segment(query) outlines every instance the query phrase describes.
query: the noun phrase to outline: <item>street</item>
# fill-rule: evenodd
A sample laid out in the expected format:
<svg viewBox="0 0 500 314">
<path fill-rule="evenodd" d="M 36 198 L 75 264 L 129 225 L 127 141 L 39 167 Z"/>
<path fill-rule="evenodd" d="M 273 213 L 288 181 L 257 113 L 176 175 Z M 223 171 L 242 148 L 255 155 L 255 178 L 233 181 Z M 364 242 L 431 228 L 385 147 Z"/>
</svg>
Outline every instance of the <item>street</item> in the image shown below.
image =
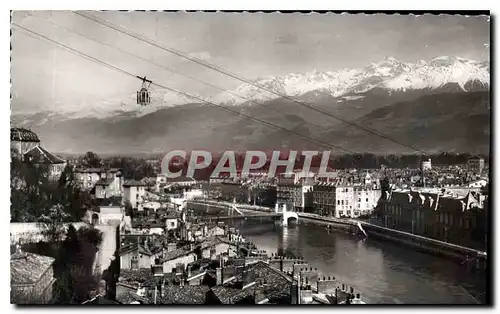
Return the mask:
<svg viewBox="0 0 500 314">
<path fill-rule="evenodd" d="M 116 233 L 118 224 L 113 225 L 95 225 L 96 228 L 103 232 L 103 239 L 99 251 L 97 255 L 97 261 L 96 268 L 98 268 L 100 273 L 101 273 L 108 268 L 114 256 L 117 244 L 116 241 Z"/>
</svg>

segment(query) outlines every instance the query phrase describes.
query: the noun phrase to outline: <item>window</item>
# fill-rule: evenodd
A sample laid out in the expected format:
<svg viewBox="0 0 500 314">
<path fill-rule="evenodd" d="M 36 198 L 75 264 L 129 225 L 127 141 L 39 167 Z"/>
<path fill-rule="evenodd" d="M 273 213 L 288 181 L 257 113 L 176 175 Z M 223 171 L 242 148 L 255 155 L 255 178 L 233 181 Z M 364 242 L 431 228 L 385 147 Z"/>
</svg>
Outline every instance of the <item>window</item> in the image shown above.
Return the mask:
<svg viewBox="0 0 500 314">
<path fill-rule="evenodd" d="M 341 200 L 341 204 L 344 205 L 344 200 Z"/>
<path fill-rule="evenodd" d="M 370 199 L 366 198 L 366 202 L 370 201 L 368 200 Z"/>
</svg>

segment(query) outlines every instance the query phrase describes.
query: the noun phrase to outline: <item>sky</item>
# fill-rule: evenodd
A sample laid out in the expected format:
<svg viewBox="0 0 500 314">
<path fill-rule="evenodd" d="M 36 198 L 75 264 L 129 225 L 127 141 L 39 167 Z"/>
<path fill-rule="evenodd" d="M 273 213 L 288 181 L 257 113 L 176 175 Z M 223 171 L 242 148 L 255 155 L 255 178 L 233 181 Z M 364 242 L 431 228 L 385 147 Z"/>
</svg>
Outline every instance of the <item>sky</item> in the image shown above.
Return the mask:
<svg viewBox="0 0 500 314">
<path fill-rule="evenodd" d="M 167 46 L 214 64 L 249 79 L 270 75 L 275 76 L 313 71 L 327 71 L 345 68 L 364 67 L 390 56 L 408 62 L 431 59 L 438 56 L 456 56 L 477 60 L 489 60 L 490 26 L 488 16 L 471 17 L 436 15 L 415 16 L 380 15 L 244 13 L 88 12 L 94 15 Z M 77 111 L 82 108 L 124 105 L 134 101 L 135 93 L 140 87 L 140 81 L 69 52 L 43 40 L 31 37 L 14 26 L 11 41 L 12 113 L 33 113 L 41 111 Z M 235 89 L 241 82 L 208 69 L 67 11 L 15 11 L 12 22 L 100 60 L 140 76 L 146 76 L 156 82 L 190 93 L 208 97 L 221 92 L 215 89 L 91 40 L 96 40 L 179 72 L 225 89 Z M 178 96 L 162 91 L 154 91 L 170 102 L 178 102 Z M 82 33 L 84 37 L 73 33 Z"/>
</svg>

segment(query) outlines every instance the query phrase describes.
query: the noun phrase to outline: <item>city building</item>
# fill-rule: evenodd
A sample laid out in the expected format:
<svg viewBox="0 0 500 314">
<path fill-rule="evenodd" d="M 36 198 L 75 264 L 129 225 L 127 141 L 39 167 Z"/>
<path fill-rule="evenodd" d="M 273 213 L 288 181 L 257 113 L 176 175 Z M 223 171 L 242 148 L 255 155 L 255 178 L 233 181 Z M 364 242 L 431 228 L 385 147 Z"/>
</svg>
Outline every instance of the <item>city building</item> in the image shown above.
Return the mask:
<svg viewBox="0 0 500 314">
<path fill-rule="evenodd" d="M 30 130 L 22 128 L 11 128 L 11 150 L 15 155 L 20 157 L 23 162 L 39 165 L 43 165 L 47 167 L 48 175 L 51 180 L 58 180 L 67 164 L 65 160 L 50 153 L 41 146 L 41 142 L 36 133 Z"/>
<path fill-rule="evenodd" d="M 485 162 L 483 158 L 478 156 L 476 156 L 469 159 L 467 165 L 468 163 L 468 170 L 476 173 L 482 173 L 483 170 L 485 166 Z"/>
<path fill-rule="evenodd" d="M 122 221 L 125 214 L 125 207 L 120 204 L 111 204 L 109 205 L 101 205 L 99 208 L 99 223 L 102 224 L 107 224 L 111 222 L 118 222 L 118 223 Z"/>
<path fill-rule="evenodd" d="M 431 159 L 427 159 L 429 160 L 422 160 L 420 164 L 420 170 L 423 171 L 428 171 L 432 170 L 432 166 Z"/>
<path fill-rule="evenodd" d="M 113 168 L 106 171 L 105 173 L 103 172 L 100 173 L 101 178 L 95 183 L 95 194 L 96 198 L 103 198 L 101 199 L 117 196 L 121 196 L 123 193 L 123 177 L 121 173 L 120 169 Z"/>
<path fill-rule="evenodd" d="M 185 176 L 180 176 L 176 178 L 166 178 L 166 184 L 169 185 L 175 185 L 184 187 L 191 186 L 197 183 L 197 182 L 194 178 Z M 163 180 L 160 175 L 159 181 L 160 179 L 160 184 Z M 158 181 L 158 176 L 157 179 Z"/>
<path fill-rule="evenodd" d="M 471 188 L 484 188 L 488 184 L 488 180 L 484 179 L 480 179 L 467 183 L 467 186 Z"/>
<path fill-rule="evenodd" d="M 321 182 L 314 186 L 312 194 L 314 211 L 320 215 L 336 217 L 336 218 L 347 217 L 356 218 L 362 216 L 369 216 L 376 206 L 381 195 L 381 190 L 376 188 L 369 184 L 365 185 L 337 185 L 334 183 Z"/>
<path fill-rule="evenodd" d="M 10 261 L 11 283 L 11 303 L 20 304 L 30 304 L 28 303 L 43 304 L 48 303 L 52 298 L 53 290 L 53 286 L 55 282 L 53 266 L 55 259 L 51 257 L 31 253 L 23 252 L 19 249 L 15 253 L 11 255 Z"/>
<path fill-rule="evenodd" d="M 142 203 L 143 199 L 146 194 L 146 186 L 143 182 L 132 180 L 128 180 L 123 183 L 123 198 L 126 203 L 130 203 L 133 209 L 138 208 L 138 205 Z"/>
<path fill-rule="evenodd" d="M 164 273 L 180 272 L 178 268 L 181 268 L 183 272 L 187 264 L 191 263 L 197 260 L 197 254 L 194 253 L 192 247 L 188 245 L 188 246 L 181 247 L 169 252 L 165 252 L 160 260 L 154 265 L 161 265 Z"/>
<path fill-rule="evenodd" d="M 292 178 L 291 180 L 281 179 L 277 186 L 277 203 L 281 205 L 284 204 L 288 208 L 292 210 L 300 212 L 304 212 L 306 205 L 306 196 L 314 187 L 310 185 L 303 185 L 299 183 L 295 183 Z"/>
<path fill-rule="evenodd" d="M 485 219 L 485 213 L 484 209 L 480 207 L 480 196 L 476 193 L 471 192 L 464 196 L 460 196 L 441 193 L 423 192 L 417 191 L 402 190 L 398 191 L 387 192 L 386 197 L 380 200 L 382 222 L 386 227 L 403 231 L 410 232 L 415 234 L 461 245 L 473 247 L 478 243 L 474 242 L 483 240 L 480 235 L 478 239 L 476 230 L 478 225 L 482 224 Z"/>
<path fill-rule="evenodd" d="M 95 194 L 96 198 L 106 198 L 121 195 L 123 190 L 122 187 L 123 181 L 123 177 L 120 169 L 116 168 L 86 168 L 82 169 L 75 169 L 75 175 L 82 188 L 89 190 L 95 189 Z"/>
<path fill-rule="evenodd" d="M 11 143 L 10 141 L 11 150 L 14 149 L 18 155 L 22 156 L 29 151 L 34 148 L 40 145 L 40 140 L 37 135 L 37 134 L 30 130 L 23 128 L 11 128 L 10 133 L 11 131 Z"/>
<path fill-rule="evenodd" d="M 150 269 L 153 264 L 153 259 L 154 255 L 148 248 L 138 243 L 133 243 L 126 246 L 120 248 L 119 252 L 120 264 L 120 268 L 129 270 L 140 269 Z"/>
</svg>

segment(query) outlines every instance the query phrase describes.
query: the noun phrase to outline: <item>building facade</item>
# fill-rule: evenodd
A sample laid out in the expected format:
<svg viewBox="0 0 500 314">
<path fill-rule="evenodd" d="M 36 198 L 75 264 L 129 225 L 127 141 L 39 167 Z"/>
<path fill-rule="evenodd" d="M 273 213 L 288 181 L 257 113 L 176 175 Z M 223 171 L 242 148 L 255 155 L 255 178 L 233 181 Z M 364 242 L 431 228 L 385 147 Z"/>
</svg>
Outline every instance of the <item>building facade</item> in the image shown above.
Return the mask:
<svg viewBox="0 0 500 314">
<path fill-rule="evenodd" d="M 473 157 L 468 160 L 468 170 L 477 173 L 482 173 L 483 169 L 484 169 L 485 163 L 484 159 L 480 157 Z"/>
<path fill-rule="evenodd" d="M 146 185 L 143 183 L 139 181 L 129 180 L 130 181 L 125 181 L 123 185 L 123 198 L 125 202 L 129 202 L 132 206 L 132 208 L 138 208 L 138 205 L 142 203 L 144 201 L 144 197 L 146 194 Z"/>
<path fill-rule="evenodd" d="M 362 216 L 369 216 L 374 209 L 381 195 L 381 191 L 371 185 L 338 185 L 331 183 L 322 182 L 315 185 L 312 193 L 313 197 L 313 207 L 315 212 L 321 215 L 339 218 L 345 217 L 356 218 Z"/>
<path fill-rule="evenodd" d="M 469 192 L 465 197 L 448 195 L 440 193 L 431 193 L 412 191 L 395 191 L 387 193 L 387 197 L 380 201 L 382 222 L 386 227 L 440 240 L 443 241 L 466 246 L 476 246 L 475 240 L 482 241 L 481 236 L 477 237 L 477 228 L 484 223 L 485 217 L 485 213 L 484 209 L 480 207 L 479 196 Z"/>
<path fill-rule="evenodd" d="M 276 191 L 277 195 L 276 199 L 278 204 L 282 205 L 286 205 L 287 208 L 294 211 L 303 212 L 307 204 L 307 194 L 313 189 L 313 185 L 303 185 L 295 182 L 291 180 L 289 181 L 282 180 L 278 183 Z"/>
</svg>

